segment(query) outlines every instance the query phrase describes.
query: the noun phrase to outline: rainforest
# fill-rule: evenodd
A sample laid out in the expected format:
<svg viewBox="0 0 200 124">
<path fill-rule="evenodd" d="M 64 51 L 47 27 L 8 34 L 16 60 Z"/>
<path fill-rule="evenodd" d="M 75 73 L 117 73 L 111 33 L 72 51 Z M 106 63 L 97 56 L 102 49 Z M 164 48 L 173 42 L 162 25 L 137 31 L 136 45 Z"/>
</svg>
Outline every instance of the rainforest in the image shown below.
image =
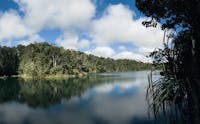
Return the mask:
<svg viewBox="0 0 200 124">
<path fill-rule="evenodd" d="M 82 76 L 89 74 L 87 73 L 110 72 L 132 71 L 134 70 L 144 70 L 150 68 L 151 65 L 133 60 L 124 59 L 116 60 L 108 58 L 99 57 L 81 52 L 72 50 L 66 50 L 61 47 L 54 46 L 44 42 L 45 43 L 37 43 L 31 44 L 27 46 L 19 45 L 15 47 L 5 47 L 7 46 L 0 47 L 0 76 L 19 76 L 27 78 L 35 78 L 48 77 L 46 78 L 53 77 L 71 77 Z"/>
</svg>

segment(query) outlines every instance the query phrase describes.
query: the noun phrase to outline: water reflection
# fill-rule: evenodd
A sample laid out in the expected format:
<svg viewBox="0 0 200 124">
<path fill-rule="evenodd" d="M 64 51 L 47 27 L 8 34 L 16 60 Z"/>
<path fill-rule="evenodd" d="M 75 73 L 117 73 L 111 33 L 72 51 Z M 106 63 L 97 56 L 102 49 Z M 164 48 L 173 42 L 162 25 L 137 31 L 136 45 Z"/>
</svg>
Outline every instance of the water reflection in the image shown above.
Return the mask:
<svg viewBox="0 0 200 124">
<path fill-rule="evenodd" d="M 38 123 L 45 123 L 52 124 L 57 123 L 64 124 L 68 123 L 79 124 L 91 124 L 95 123 L 110 124 L 117 124 L 146 123 L 154 122 L 147 119 L 147 107 L 145 99 L 145 94 L 146 92 L 145 87 L 147 83 L 147 72 L 142 71 L 140 72 L 114 73 L 106 73 L 99 75 L 93 75 L 89 77 L 82 79 L 54 80 L 27 81 L 20 79 L 10 79 L 3 81 L 2 79 L 0 82 L 0 123 L 29 123 L 33 124 Z"/>
</svg>

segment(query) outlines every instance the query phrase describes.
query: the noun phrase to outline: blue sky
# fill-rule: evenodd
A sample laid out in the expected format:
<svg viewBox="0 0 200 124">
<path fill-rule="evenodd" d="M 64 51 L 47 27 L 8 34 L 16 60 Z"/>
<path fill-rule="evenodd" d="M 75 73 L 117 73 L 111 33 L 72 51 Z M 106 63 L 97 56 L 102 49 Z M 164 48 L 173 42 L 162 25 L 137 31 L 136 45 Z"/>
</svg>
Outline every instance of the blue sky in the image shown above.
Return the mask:
<svg viewBox="0 0 200 124">
<path fill-rule="evenodd" d="M 161 47 L 163 32 L 160 28 L 145 28 L 140 22 L 150 19 L 142 15 L 142 14 L 135 6 L 135 0 L 62 0 L 0 0 L 0 41 L 1 45 L 11 46 L 15 46 L 19 44 L 27 45 L 36 42 L 48 42 L 55 45 L 64 47 L 66 49 L 72 49 L 81 51 L 86 53 L 104 57 L 110 57 L 116 59 L 134 59 L 140 61 L 150 61 L 145 56 L 157 47 Z"/>
</svg>

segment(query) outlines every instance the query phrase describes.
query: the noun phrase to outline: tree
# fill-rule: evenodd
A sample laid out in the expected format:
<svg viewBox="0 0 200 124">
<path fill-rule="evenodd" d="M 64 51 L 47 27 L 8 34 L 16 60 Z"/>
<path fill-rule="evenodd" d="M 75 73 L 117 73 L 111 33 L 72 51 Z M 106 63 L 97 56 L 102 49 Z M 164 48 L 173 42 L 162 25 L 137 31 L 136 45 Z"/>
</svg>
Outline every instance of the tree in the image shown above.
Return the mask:
<svg viewBox="0 0 200 124">
<path fill-rule="evenodd" d="M 173 41 L 170 48 L 166 41 L 164 44 L 164 50 L 160 49 L 152 53 L 151 55 L 154 59 L 156 64 L 160 63 L 164 63 L 164 69 L 161 74 L 163 77 L 157 82 L 153 84 L 153 89 L 149 89 L 153 95 L 153 99 L 156 99 L 157 101 L 154 100 L 153 106 L 154 110 L 159 111 L 163 105 L 168 104 L 176 106 L 182 114 L 182 117 L 186 119 L 187 116 L 190 123 L 200 123 L 200 96 L 197 94 L 200 94 L 200 27 L 199 29 L 200 21 L 200 0 L 136 0 L 136 4 L 137 8 L 141 11 L 147 16 L 152 18 L 152 20 L 144 22 L 143 23 L 146 27 L 153 26 L 158 22 L 162 24 L 162 29 L 166 31 L 168 30 L 172 30 L 178 33 L 173 36 Z M 157 109 L 155 109 L 155 105 L 157 105 Z"/>
<path fill-rule="evenodd" d="M 18 58 L 16 53 L 16 49 L 15 48 L 3 47 L 0 46 L 0 76 L 7 76 L 16 75 L 17 73 L 18 62 Z"/>
</svg>

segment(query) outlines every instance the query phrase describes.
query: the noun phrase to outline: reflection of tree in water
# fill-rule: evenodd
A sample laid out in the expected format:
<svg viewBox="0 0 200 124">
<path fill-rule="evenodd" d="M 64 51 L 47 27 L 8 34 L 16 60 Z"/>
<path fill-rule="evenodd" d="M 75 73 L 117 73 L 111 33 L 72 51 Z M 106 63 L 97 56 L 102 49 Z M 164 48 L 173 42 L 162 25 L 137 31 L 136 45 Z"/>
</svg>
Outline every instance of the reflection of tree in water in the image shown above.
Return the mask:
<svg viewBox="0 0 200 124">
<path fill-rule="evenodd" d="M 20 91 L 20 86 L 18 80 L 17 80 L 13 78 L 14 79 L 0 80 L 0 103 L 7 102 L 12 100 L 16 100 L 18 99 L 19 89 Z"/>
<path fill-rule="evenodd" d="M 32 80 L 14 79 L 0 80 L 0 102 L 3 103 L 11 101 L 14 101 L 22 103 L 26 103 L 31 107 L 48 107 L 52 105 L 60 103 L 61 99 L 66 99 L 68 100 L 75 96 L 79 96 L 80 97 L 82 93 L 83 93 L 89 88 L 95 85 L 102 83 L 114 82 L 117 80 L 124 80 L 123 78 L 119 77 L 115 77 L 113 78 L 109 76 L 98 76 L 95 75 L 84 78 L 76 78 L 61 80 Z"/>
<path fill-rule="evenodd" d="M 96 84 L 96 82 L 92 82 L 90 78 L 86 78 L 82 79 L 78 79 L 58 80 L 25 80 L 27 81 L 20 79 L 11 79 L 1 82 L 0 93 L 1 99 L 0 97 L 0 102 L 16 101 L 19 102 L 26 103 L 30 106 L 33 107 L 47 107 L 54 104 L 59 103 L 62 98 L 69 99 L 74 96 L 79 96 L 89 87 L 95 84 Z"/>
</svg>

